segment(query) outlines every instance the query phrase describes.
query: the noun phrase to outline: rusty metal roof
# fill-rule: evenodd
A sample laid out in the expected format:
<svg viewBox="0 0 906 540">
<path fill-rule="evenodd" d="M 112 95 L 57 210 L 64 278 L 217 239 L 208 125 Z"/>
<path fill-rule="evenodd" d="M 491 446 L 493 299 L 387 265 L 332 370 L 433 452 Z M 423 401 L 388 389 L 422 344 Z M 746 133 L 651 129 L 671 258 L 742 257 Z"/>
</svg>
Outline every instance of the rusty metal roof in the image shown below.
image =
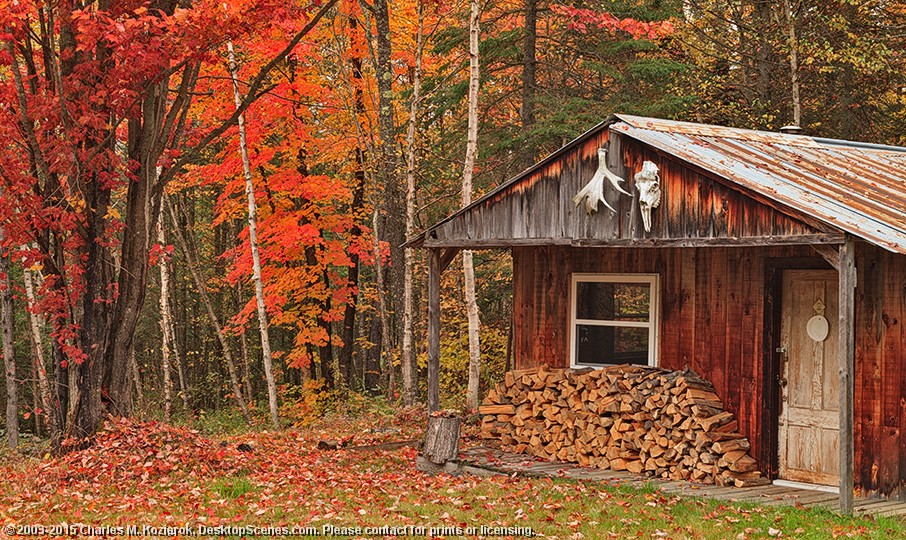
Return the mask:
<svg viewBox="0 0 906 540">
<path fill-rule="evenodd" d="M 745 188 L 893 252 L 906 253 L 906 148 L 716 126 L 623 115 L 616 115 L 620 121 L 610 126 L 611 131 L 623 134 L 740 185 Z"/>
</svg>

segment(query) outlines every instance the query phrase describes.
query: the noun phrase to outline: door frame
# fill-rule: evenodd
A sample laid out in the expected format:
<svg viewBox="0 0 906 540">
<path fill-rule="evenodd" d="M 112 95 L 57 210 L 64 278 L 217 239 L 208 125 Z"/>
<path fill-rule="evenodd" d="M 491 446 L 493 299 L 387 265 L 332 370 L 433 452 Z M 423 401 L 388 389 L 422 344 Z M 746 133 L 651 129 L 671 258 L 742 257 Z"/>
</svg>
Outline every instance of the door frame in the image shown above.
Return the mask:
<svg viewBox="0 0 906 540">
<path fill-rule="evenodd" d="M 764 421 L 759 443 L 759 455 L 755 457 L 760 463 L 768 464 L 768 470 L 764 472 L 770 480 L 778 479 L 779 467 L 779 426 L 781 406 L 781 391 L 779 382 L 781 375 L 781 354 L 775 351 L 780 347 L 782 307 L 783 274 L 784 270 L 836 270 L 824 259 L 818 255 L 814 257 L 778 258 L 767 258 L 765 262 L 764 298 L 764 329 L 762 357 L 764 366 L 762 382 L 763 394 L 761 414 Z"/>
</svg>

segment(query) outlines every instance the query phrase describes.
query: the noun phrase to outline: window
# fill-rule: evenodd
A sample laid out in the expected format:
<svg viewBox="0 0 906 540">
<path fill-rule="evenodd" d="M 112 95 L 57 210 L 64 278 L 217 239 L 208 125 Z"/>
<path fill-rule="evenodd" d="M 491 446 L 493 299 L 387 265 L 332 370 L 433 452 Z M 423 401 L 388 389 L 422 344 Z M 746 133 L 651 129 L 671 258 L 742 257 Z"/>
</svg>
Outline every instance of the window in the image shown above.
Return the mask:
<svg viewBox="0 0 906 540">
<path fill-rule="evenodd" d="M 656 349 L 657 309 L 659 302 L 658 276 L 654 274 L 573 274 L 571 282 L 571 363 L 572 367 L 601 366 L 617 364 L 656 365 L 657 353 Z"/>
</svg>

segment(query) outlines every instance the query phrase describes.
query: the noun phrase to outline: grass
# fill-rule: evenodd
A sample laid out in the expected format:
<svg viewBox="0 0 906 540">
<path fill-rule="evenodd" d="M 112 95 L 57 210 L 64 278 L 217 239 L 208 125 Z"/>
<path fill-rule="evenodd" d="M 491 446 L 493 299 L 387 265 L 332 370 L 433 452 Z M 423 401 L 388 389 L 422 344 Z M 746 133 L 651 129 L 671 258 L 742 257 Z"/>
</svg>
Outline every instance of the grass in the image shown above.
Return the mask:
<svg viewBox="0 0 906 540">
<path fill-rule="evenodd" d="M 245 477 L 229 477 L 225 478 L 219 478 L 214 481 L 212 489 L 223 498 L 230 499 L 236 499 L 253 491 L 255 486 Z"/>
<path fill-rule="evenodd" d="M 287 429 L 277 433 L 235 430 L 230 421 L 209 423 L 189 429 L 130 422 L 104 432 L 97 448 L 63 458 L 26 457 L 7 451 L 0 452 L 0 521 L 1 525 L 79 523 L 97 526 L 226 526 L 346 528 L 350 538 L 367 537 L 365 527 L 408 527 L 424 539 L 433 527 L 438 537 L 478 536 L 482 527 L 501 528 L 491 532 L 532 532 L 550 539 L 671 538 L 681 539 L 790 538 L 906 538 L 906 521 L 893 518 L 847 518 L 826 510 L 739 504 L 666 494 L 653 483 L 637 487 L 560 479 L 427 475 L 414 470 L 415 450 L 408 448 L 391 451 L 319 451 L 316 446 L 319 439 L 353 437 L 352 445 L 417 437 L 425 418 L 411 411 L 400 414 L 368 414 L 360 419 L 348 415 L 327 417 L 306 428 Z M 240 443 L 251 444 L 253 452 L 236 450 Z"/>
</svg>

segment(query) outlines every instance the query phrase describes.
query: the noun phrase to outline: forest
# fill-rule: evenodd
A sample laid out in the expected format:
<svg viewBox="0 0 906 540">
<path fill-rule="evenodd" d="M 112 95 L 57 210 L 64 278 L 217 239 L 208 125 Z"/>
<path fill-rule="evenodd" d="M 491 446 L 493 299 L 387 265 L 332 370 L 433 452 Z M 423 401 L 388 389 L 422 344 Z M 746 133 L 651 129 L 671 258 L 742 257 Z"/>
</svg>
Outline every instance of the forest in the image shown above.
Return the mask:
<svg viewBox="0 0 906 540">
<path fill-rule="evenodd" d="M 616 112 L 766 130 L 795 123 L 814 136 L 906 145 L 906 3 L 874 0 L 704 0 L 510 1 L 264 0 L 167 0 L 81 1 L 0 0 L 0 292 L 6 443 L 15 448 L 21 436 L 50 441 L 54 449 L 82 447 L 110 414 L 173 421 L 226 411 L 246 423 L 280 428 L 325 405 L 354 399 L 409 406 L 424 402 L 426 383 L 425 253 L 402 247 L 407 240 Z M 472 409 L 510 366 L 512 328 L 509 253 L 484 250 L 459 257 L 442 284 L 441 396 L 444 407 Z"/>
</svg>

